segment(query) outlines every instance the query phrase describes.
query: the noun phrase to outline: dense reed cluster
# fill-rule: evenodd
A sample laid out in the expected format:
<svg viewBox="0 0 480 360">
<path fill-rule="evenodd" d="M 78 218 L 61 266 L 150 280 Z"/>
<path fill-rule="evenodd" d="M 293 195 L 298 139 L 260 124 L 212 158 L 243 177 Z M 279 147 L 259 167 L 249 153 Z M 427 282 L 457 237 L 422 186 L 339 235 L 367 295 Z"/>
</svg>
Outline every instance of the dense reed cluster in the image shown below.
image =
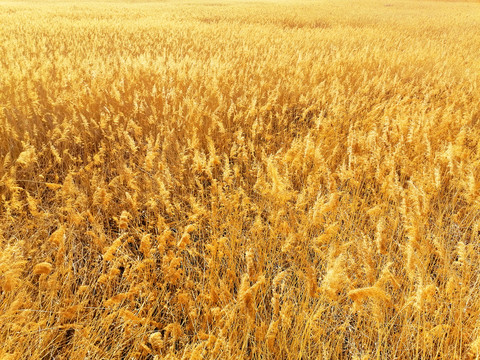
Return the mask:
<svg viewBox="0 0 480 360">
<path fill-rule="evenodd" d="M 275 2 L 192 2 L 0 2 L 0 325 L 0 359 L 480 359 L 480 76 L 480 4 L 451 2 L 365 1 Z"/>
</svg>

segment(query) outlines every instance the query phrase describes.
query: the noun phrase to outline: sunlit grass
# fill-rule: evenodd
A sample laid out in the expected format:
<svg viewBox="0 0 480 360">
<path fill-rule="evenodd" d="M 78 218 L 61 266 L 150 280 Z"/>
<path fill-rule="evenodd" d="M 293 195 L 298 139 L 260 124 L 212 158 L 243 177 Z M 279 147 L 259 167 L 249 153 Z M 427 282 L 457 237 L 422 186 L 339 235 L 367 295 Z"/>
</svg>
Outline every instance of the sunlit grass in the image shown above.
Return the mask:
<svg viewBox="0 0 480 360">
<path fill-rule="evenodd" d="M 176 2 L 58 1 L 0 2 L 0 345 L 0 359 L 434 359 L 478 359 L 480 354 L 479 242 L 480 232 L 480 4 L 471 2 L 407 1 L 191 1 Z"/>
</svg>

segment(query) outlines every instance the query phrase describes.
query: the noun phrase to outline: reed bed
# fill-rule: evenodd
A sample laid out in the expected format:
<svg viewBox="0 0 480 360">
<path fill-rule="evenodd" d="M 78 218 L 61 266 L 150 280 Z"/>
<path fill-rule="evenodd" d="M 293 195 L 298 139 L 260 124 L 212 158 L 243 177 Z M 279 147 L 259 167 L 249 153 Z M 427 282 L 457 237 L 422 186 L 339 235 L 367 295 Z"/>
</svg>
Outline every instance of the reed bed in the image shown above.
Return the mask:
<svg viewBox="0 0 480 360">
<path fill-rule="evenodd" d="M 463 2 L 321 0 L 316 2 L 196 1 L 172 2 L 76 2 L 56 1 L 0 2 L 0 269 L 0 359 L 480 359 L 480 4 Z"/>
</svg>

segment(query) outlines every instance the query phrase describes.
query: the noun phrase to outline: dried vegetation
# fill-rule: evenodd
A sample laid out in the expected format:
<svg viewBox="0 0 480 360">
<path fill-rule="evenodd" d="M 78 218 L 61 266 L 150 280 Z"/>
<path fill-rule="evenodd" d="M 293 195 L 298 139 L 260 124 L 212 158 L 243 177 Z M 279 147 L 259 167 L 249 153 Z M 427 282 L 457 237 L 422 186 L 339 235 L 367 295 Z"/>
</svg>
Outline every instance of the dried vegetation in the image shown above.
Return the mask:
<svg viewBox="0 0 480 360">
<path fill-rule="evenodd" d="M 452 2 L 361 1 L 279 2 L 193 2 L 0 2 L 0 345 L 0 359 L 466 359 L 480 358 L 480 32 L 480 4 Z"/>
</svg>

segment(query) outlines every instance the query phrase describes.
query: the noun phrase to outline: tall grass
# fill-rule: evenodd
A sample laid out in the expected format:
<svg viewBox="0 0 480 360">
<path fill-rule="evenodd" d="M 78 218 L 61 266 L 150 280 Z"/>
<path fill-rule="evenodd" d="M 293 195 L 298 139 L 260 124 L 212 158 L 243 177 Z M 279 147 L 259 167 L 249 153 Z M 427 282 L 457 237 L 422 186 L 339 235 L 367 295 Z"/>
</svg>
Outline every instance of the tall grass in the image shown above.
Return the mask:
<svg viewBox="0 0 480 360">
<path fill-rule="evenodd" d="M 0 345 L 0 359 L 392 359 L 480 359 L 480 87 L 480 6 L 476 3 L 324 0 L 317 2 L 187 2 L 0 2 Z"/>
</svg>

